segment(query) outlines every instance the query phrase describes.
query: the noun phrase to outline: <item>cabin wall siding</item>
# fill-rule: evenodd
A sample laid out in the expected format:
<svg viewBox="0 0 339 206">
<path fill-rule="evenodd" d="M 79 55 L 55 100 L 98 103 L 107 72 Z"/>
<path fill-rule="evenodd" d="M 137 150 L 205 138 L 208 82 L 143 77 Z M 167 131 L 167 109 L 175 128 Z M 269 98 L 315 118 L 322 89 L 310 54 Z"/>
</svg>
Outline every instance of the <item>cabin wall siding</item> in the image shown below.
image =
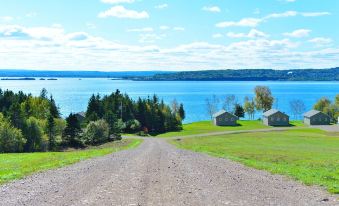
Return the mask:
<svg viewBox="0 0 339 206">
<path fill-rule="evenodd" d="M 304 123 L 308 125 L 330 125 L 330 117 L 329 117 L 326 115 L 322 113 L 320 113 L 315 115 L 310 117 L 311 118 L 304 117 Z"/>
<path fill-rule="evenodd" d="M 219 126 L 233 126 L 237 125 L 237 122 L 238 118 L 233 116 L 234 115 L 232 115 L 225 113 L 225 114 L 215 117 L 213 120 L 214 125 Z"/>
<path fill-rule="evenodd" d="M 286 115 L 281 113 L 277 113 L 275 114 L 274 114 L 268 117 L 263 117 L 263 124 L 267 125 L 268 126 L 289 126 L 289 117 Z"/>
</svg>

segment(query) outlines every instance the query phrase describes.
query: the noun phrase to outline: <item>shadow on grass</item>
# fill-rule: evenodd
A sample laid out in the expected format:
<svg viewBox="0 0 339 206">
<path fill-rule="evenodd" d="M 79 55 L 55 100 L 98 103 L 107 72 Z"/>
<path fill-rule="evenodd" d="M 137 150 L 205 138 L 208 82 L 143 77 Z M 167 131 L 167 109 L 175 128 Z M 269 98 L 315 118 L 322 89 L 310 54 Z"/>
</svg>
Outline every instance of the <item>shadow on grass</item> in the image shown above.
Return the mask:
<svg viewBox="0 0 339 206">
<path fill-rule="evenodd" d="M 240 127 L 245 125 L 238 123 L 234 125 L 214 125 L 213 123 L 214 126 L 219 127 L 226 127 L 224 128 L 229 127 Z"/>
</svg>

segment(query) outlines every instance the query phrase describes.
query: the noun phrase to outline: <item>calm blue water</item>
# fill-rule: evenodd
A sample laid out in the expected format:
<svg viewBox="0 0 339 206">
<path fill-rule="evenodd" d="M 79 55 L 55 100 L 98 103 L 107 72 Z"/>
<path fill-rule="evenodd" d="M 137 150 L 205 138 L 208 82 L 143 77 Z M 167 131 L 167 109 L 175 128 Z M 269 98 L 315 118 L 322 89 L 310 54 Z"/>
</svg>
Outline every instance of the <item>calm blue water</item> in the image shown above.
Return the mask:
<svg viewBox="0 0 339 206">
<path fill-rule="evenodd" d="M 218 82 L 183 82 L 139 82 L 119 80 L 99 79 L 69 79 L 66 78 L 55 81 L 0 81 L 0 88 L 16 91 L 22 90 L 26 93 L 31 93 L 38 96 L 42 88 L 46 88 L 51 95 L 52 93 L 63 114 L 65 116 L 72 112 L 85 111 L 89 97 L 94 93 L 105 94 L 109 94 L 117 89 L 129 94 L 132 98 L 143 97 L 155 94 L 164 99 L 168 103 L 175 98 L 184 104 L 187 115 L 185 122 L 190 122 L 202 120 L 206 120 L 209 118 L 206 111 L 205 99 L 217 94 L 220 100 L 224 99 L 226 95 L 233 94 L 238 98 L 239 102 L 242 102 L 245 96 L 253 97 L 253 90 L 256 85 L 265 85 L 270 87 L 274 96 L 278 101 L 277 108 L 290 114 L 290 109 L 289 102 L 294 99 L 301 99 L 305 102 L 307 109 L 311 109 L 316 100 L 324 96 L 333 99 L 335 95 L 339 93 L 339 82 Z M 261 116 L 258 112 L 257 117 Z"/>
</svg>

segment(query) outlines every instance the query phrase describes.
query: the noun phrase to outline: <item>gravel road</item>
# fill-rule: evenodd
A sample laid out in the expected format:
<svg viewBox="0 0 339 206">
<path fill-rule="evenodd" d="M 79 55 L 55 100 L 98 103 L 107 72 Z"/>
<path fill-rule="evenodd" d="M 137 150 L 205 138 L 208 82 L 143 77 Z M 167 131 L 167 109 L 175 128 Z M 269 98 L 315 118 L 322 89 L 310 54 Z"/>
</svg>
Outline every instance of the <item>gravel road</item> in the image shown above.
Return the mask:
<svg viewBox="0 0 339 206">
<path fill-rule="evenodd" d="M 170 206 L 177 205 L 204 205 L 285 205 L 339 205 L 336 200 L 338 196 L 329 195 L 324 189 L 316 187 L 308 187 L 282 176 L 270 174 L 266 172 L 252 169 L 228 160 L 210 157 L 205 155 L 177 149 L 162 139 L 154 139 L 148 138 L 137 149 L 127 150 L 101 157 L 83 161 L 79 163 L 59 169 L 36 174 L 0 187 L 0 205 L 8 206 L 15 205 L 97 205 L 101 206 L 108 205 L 166 205 Z"/>
</svg>

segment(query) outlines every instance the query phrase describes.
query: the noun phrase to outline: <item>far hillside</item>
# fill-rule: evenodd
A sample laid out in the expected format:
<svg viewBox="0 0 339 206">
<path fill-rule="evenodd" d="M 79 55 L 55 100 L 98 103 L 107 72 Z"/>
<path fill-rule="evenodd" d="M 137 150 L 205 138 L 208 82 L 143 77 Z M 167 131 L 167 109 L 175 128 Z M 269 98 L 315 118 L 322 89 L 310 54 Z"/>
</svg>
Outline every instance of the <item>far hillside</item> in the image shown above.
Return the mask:
<svg viewBox="0 0 339 206">
<path fill-rule="evenodd" d="M 126 78 L 138 81 L 339 81 L 339 67 L 335 68 L 327 69 L 301 69 L 283 70 L 261 69 L 252 69 L 230 70 L 215 70 L 195 71 L 191 71 L 171 73 L 163 73 L 146 76 L 140 76 L 128 77 Z"/>
</svg>

